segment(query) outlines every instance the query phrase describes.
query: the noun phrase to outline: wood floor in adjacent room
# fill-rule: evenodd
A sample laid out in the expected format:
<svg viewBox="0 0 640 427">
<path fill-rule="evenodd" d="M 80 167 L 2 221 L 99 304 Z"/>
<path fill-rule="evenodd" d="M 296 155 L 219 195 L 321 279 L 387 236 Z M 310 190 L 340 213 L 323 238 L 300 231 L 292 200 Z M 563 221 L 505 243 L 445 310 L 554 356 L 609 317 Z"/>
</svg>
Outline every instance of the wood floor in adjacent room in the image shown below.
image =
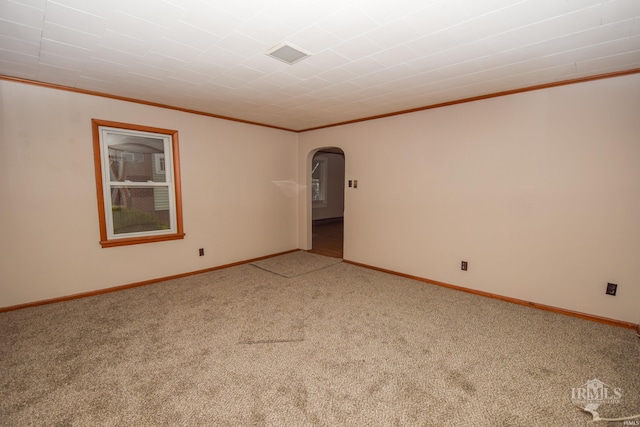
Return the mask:
<svg viewBox="0 0 640 427">
<path fill-rule="evenodd" d="M 314 221 L 312 225 L 312 248 L 310 252 L 326 256 L 337 258 L 343 258 L 343 232 L 344 234 L 343 218 L 336 218 L 334 219 Z"/>
</svg>

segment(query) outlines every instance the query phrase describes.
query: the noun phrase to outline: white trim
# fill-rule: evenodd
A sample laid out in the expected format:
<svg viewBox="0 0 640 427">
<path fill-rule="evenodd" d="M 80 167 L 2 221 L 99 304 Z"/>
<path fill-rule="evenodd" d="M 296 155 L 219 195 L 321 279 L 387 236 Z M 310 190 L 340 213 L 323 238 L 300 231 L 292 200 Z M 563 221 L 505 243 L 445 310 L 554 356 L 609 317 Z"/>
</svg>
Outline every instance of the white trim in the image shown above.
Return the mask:
<svg viewBox="0 0 640 427">
<path fill-rule="evenodd" d="M 169 234 L 175 234 L 177 229 L 175 190 L 175 184 L 173 180 L 172 135 L 110 127 L 99 126 L 101 160 L 102 164 L 103 194 L 107 235 L 108 240 L 115 240 L 125 238 L 153 236 Z M 152 188 L 167 188 L 168 195 L 169 225 L 168 229 L 153 230 L 140 232 L 121 233 L 115 234 L 114 227 L 112 192 L 116 187 L 125 190 Z M 109 151 L 113 144 L 109 144 L 109 139 L 111 135 L 138 137 L 162 141 L 162 146 L 165 168 L 164 173 L 160 173 L 165 181 L 146 181 L 138 182 L 125 179 L 121 181 L 114 179 Z M 151 154 L 151 167 L 154 173 L 156 167 L 155 160 L 161 156 L 153 155 L 160 153 L 123 152 L 120 160 L 126 162 L 122 164 L 122 168 L 128 163 L 144 163 L 145 154 Z M 134 162 L 128 162 L 124 159 L 126 154 Z"/>
</svg>

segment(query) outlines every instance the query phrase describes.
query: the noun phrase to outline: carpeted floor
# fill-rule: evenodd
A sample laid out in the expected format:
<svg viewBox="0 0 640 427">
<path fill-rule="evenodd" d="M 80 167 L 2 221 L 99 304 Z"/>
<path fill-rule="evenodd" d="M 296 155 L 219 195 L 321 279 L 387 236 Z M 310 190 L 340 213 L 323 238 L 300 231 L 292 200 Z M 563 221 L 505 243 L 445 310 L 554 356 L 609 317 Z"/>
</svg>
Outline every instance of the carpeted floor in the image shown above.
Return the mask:
<svg viewBox="0 0 640 427">
<path fill-rule="evenodd" d="M 342 261 L 341 259 L 328 257 L 302 251 L 296 251 L 283 256 L 273 257 L 253 262 L 250 264 L 283 277 L 290 278 L 306 274 L 329 267 Z"/>
<path fill-rule="evenodd" d="M 596 378 L 620 393 L 619 403 L 605 402 L 597 408 L 601 416 L 617 417 L 640 414 L 640 341 L 632 330 L 608 326 L 438 287 L 336 261 L 327 266 L 286 277 L 249 264 L 119 292 L 0 314 L 0 425 L 147 426 L 177 425 L 186 426 L 394 426 L 584 426 L 591 417 L 575 408 L 571 393 Z M 316 265 L 319 260 L 296 251 L 271 262 Z"/>
</svg>

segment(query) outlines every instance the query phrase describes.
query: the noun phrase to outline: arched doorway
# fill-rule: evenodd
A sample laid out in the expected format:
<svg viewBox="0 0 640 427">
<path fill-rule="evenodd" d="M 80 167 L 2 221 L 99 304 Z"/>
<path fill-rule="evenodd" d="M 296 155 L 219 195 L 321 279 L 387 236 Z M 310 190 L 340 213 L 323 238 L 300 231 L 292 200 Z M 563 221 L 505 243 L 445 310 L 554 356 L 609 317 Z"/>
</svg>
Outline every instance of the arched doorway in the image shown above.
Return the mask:
<svg viewBox="0 0 640 427">
<path fill-rule="evenodd" d="M 317 150 L 313 156 L 311 164 L 310 182 L 311 196 L 311 212 L 312 246 L 310 252 L 338 258 L 343 258 L 344 226 L 345 155 L 343 151 L 336 147 L 330 147 Z"/>
</svg>

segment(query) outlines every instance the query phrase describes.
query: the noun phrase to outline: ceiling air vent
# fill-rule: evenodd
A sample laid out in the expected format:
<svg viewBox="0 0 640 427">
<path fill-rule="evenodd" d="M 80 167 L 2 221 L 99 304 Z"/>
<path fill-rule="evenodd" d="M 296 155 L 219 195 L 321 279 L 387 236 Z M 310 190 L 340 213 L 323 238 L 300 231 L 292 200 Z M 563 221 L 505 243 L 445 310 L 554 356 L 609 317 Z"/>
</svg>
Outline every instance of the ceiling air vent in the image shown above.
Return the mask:
<svg viewBox="0 0 640 427">
<path fill-rule="evenodd" d="M 282 42 L 265 52 L 265 54 L 290 65 L 291 65 L 311 55 L 311 53 L 303 49 L 288 42 Z"/>
</svg>

